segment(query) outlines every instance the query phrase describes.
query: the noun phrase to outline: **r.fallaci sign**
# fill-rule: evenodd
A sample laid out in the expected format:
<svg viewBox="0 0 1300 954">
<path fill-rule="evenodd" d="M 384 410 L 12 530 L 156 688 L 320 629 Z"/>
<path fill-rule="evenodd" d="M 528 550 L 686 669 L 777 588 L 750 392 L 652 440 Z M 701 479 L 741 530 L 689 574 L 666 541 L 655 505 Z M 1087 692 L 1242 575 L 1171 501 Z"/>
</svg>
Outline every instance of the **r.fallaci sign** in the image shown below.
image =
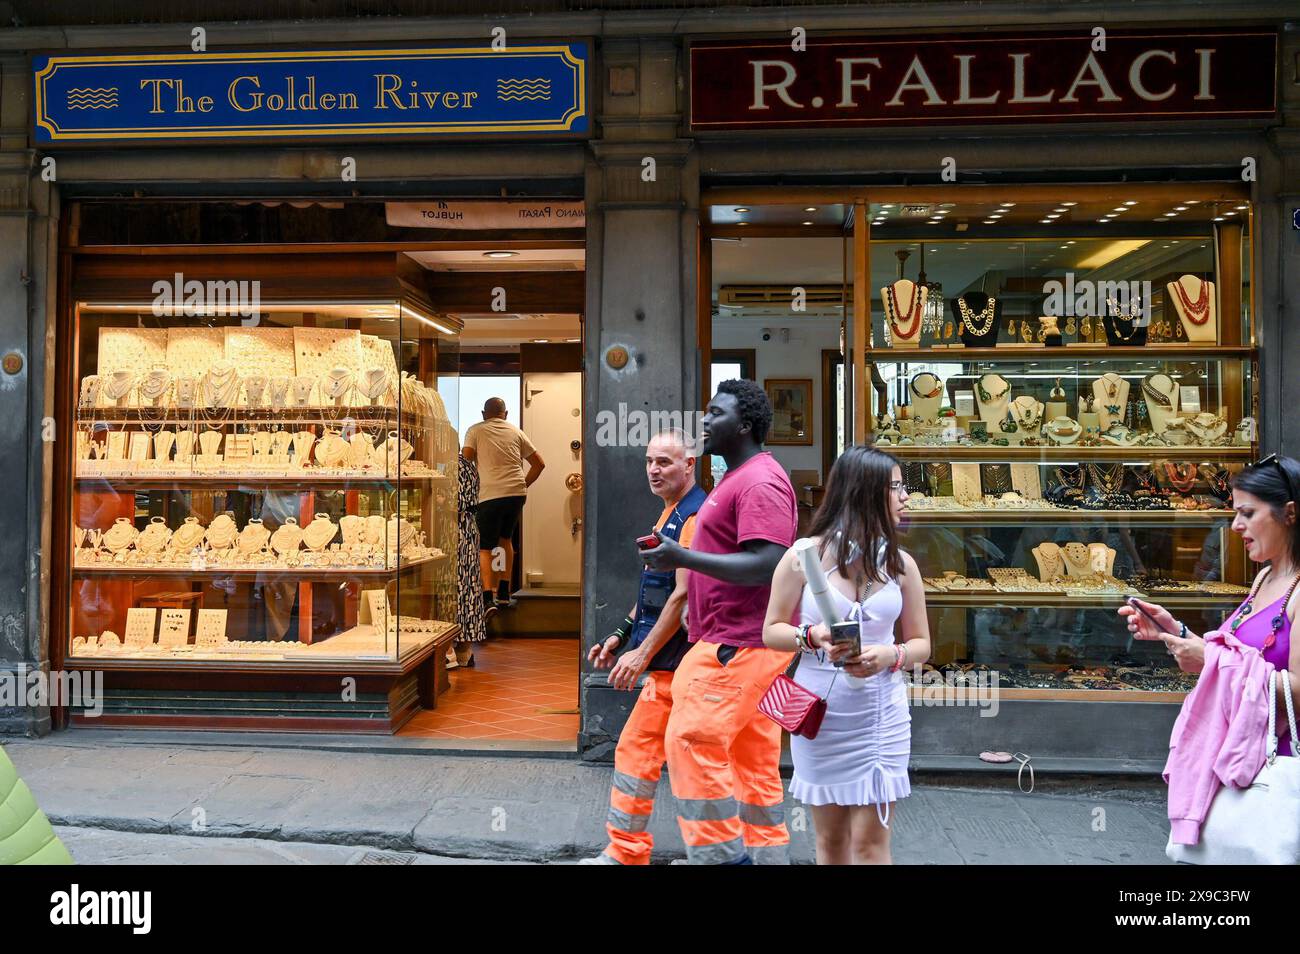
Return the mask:
<svg viewBox="0 0 1300 954">
<path fill-rule="evenodd" d="M 475 134 L 583 134 L 590 128 L 587 101 L 587 44 L 571 43 L 493 49 L 485 47 L 400 50 L 330 50 L 275 52 L 37 56 L 34 60 L 34 143 L 39 144 L 141 140 L 221 140 L 257 138 L 435 136 Z"/>
<path fill-rule="evenodd" d="M 1186 30 L 1106 31 L 1104 39 L 1084 29 L 1074 33 L 901 37 L 889 36 L 807 37 L 805 50 L 793 50 L 791 37 L 765 42 L 705 41 L 690 48 L 690 122 L 694 130 L 787 129 L 1009 122 L 1098 122 L 1270 117 L 1276 113 L 1277 33 L 1269 30 Z"/>
</svg>

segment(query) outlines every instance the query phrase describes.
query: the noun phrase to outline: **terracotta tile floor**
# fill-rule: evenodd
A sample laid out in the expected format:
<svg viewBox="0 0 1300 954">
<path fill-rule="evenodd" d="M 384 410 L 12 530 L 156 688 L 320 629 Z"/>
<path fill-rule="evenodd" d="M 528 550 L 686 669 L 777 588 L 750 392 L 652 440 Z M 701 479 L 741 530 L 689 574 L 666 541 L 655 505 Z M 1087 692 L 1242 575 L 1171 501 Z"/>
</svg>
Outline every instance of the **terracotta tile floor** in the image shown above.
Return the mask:
<svg viewBox="0 0 1300 954">
<path fill-rule="evenodd" d="M 572 639 L 516 638 L 493 638 L 475 648 L 476 668 L 459 668 L 449 672 L 452 690 L 438 697 L 438 709 L 417 714 L 398 735 L 451 740 L 515 740 L 572 742 L 579 732 L 578 697 L 579 673 L 577 643 Z"/>
</svg>

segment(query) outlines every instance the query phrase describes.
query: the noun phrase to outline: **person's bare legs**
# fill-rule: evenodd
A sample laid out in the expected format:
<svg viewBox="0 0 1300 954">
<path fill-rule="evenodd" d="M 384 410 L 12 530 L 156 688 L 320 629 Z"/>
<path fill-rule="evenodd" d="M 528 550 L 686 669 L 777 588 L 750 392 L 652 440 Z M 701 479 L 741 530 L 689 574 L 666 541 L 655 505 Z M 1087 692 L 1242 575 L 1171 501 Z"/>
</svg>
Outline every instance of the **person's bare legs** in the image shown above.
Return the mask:
<svg viewBox="0 0 1300 954">
<path fill-rule="evenodd" d="M 850 809 L 845 806 L 831 804 L 811 807 L 814 822 L 816 842 L 816 857 L 818 865 L 849 865 L 853 860 L 850 845 L 852 830 Z"/>
<path fill-rule="evenodd" d="M 853 864 L 891 865 L 892 861 L 890 846 L 890 829 L 883 826 L 880 821 L 876 805 L 856 806 L 851 809 L 851 851 Z M 897 803 L 889 803 L 887 817 L 893 823 Z"/>
</svg>

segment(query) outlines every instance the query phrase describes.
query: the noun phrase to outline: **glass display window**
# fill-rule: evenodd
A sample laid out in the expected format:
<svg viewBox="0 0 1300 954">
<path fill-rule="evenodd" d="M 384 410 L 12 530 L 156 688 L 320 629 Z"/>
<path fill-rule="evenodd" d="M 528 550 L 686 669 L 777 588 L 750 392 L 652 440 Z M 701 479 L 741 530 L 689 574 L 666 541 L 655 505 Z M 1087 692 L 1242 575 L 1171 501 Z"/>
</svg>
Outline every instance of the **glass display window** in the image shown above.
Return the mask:
<svg viewBox="0 0 1300 954">
<path fill-rule="evenodd" d="M 451 639 L 456 624 L 457 480 L 456 393 L 458 321 L 432 312 L 413 297 L 354 300 L 273 300 L 197 309 L 170 301 L 84 300 L 74 306 L 72 487 L 67 658 L 71 664 L 120 665 L 178 662 L 235 665 L 274 663 L 313 666 L 400 663 Z"/>
</svg>

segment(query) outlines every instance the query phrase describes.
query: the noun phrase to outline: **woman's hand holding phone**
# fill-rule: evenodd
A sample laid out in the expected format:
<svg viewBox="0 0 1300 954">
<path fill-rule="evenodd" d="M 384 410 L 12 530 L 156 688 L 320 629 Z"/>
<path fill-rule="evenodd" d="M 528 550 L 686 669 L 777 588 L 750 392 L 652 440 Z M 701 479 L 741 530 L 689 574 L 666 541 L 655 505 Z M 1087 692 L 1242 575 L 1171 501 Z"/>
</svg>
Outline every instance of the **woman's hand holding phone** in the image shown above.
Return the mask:
<svg viewBox="0 0 1300 954">
<path fill-rule="evenodd" d="M 1165 636 L 1176 635 L 1180 632 L 1180 625 L 1167 610 L 1157 604 L 1145 602 L 1135 597 L 1130 597 L 1126 604 L 1118 608 L 1118 614 L 1125 619 L 1129 630 L 1137 639 L 1148 640 L 1158 640 Z"/>
</svg>

